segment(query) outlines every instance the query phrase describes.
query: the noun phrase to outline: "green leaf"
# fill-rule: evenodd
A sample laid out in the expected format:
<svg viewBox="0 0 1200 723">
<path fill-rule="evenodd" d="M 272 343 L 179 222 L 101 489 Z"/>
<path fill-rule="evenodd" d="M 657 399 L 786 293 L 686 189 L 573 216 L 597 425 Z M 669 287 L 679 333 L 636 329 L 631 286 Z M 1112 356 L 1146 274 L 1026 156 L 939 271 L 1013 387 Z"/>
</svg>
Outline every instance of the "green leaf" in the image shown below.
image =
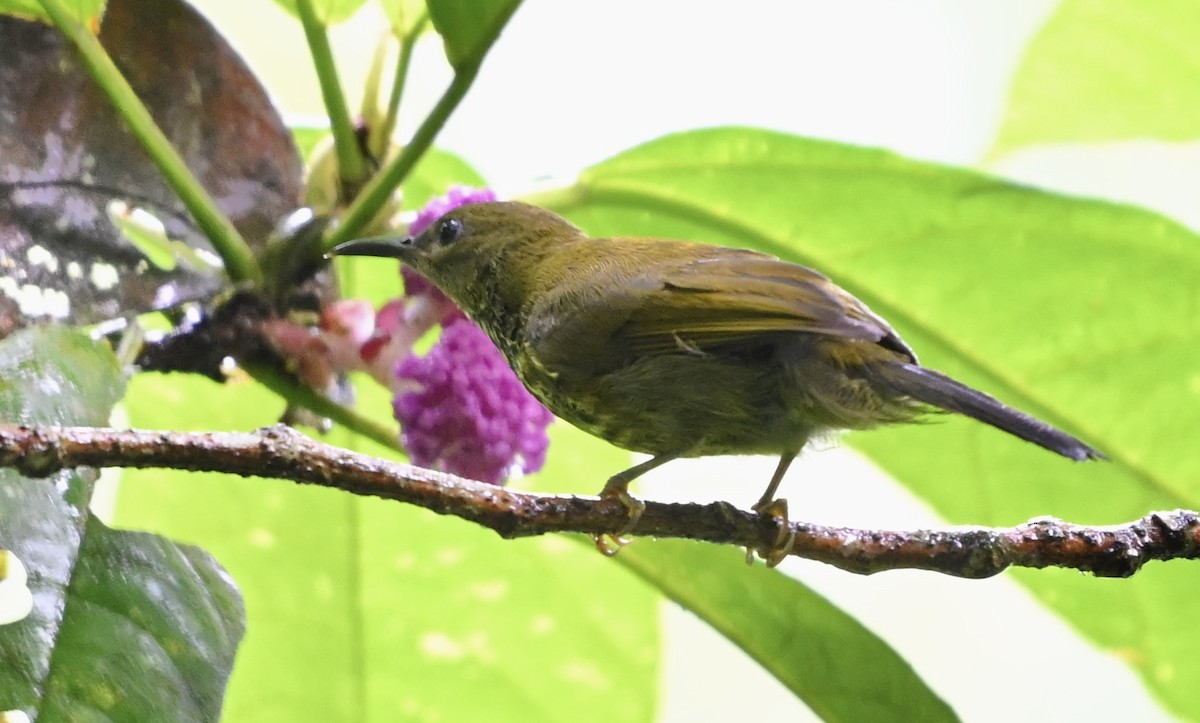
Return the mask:
<svg viewBox="0 0 1200 723">
<path fill-rule="evenodd" d="M 759 565 L 747 566 L 741 551 L 683 540 L 645 540 L 623 549 L 617 560 L 735 642 L 789 688 L 824 721 L 958 721 L 953 711 L 918 677 L 907 662 L 859 622 L 799 582 Z"/>
<path fill-rule="evenodd" d="M 123 383 L 116 360 L 105 346 L 92 341 L 86 335 L 58 326 L 47 326 L 17 332 L 0 341 L 0 421 L 8 423 L 30 423 L 62 425 L 103 425 L 107 420 L 109 411 L 121 396 Z"/>
<path fill-rule="evenodd" d="M 6 468 L 0 472 L 0 538 L 27 569 L 35 603 L 29 616 L 4 628 L 0 638 L 0 710 L 20 709 L 43 720 L 150 720 L 170 710 L 173 721 L 209 721 L 219 716 L 225 684 L 243 628 L 240 597 L 223 570 L 206 553 L 152 535 L 109 529 L 86 509 L 96 475 L 91 469 L 64 470 L 46 479 L 27 479 Z M 0 343 L 0 415 L 7 422 L 71 425 L 104 425 L 124 386 L 120 369 L 108 347 L 59 326 L 18 332 Z"/>
<path fill-rule="evenodd" d="M 327 26 L 339 23 L 349 18 L 365 4 L 367 0 L 312 0 L 315 12 L 320 22 Z M 298 17 L 298 13 L 295 0 L 274 0 L 292 16 Z"/>
<path fill-rule="evenodd" d="M 450 152 L 436 148 L 430 148 L 418 162 L 404 184 L 403 210 L 419 210 L 435 197 L 445 195 L 452 186 L 461 185 L 476 187 L 485 187 L 486 183 L 476 170 L 460 157 Z"/>
<path fill-rule="evenodd" d="M 196 543 L 221 559 L 242 590 L 249 626 L 227 694 L 225 716 L 231 720 L 354 720 L 361 692 L 350 683 L 359 662 L 345 642 L 359 620 L 347 611 L 349 582 L 359 573 L 352 562 L 352 541 L 343 524 L 355 514 L 345 497 L 335 492 L 281 482 L 164 470 L 125 470 L 117 502 L 117 523 L 157 531 Z M 125 404 L 131 426 L 190 430 L 249 429 L 274 423 L 283 411 L 283 402 L 260 386 L 243 382 L 221 385 L 197 376 L 144 374 L 133 377 Z"/>
<path fill-rule="evenodd" d="M 151 534 L 112 530 L 88 514 L 82 543 L 66 594 L 67 600 L 39 715 L 48 720 L 75 720 L 99 714 L 110 720 L 147 720 L 171 710 L 172 720 L 201 722 L 215 719 L 221 710 L 225 686 L 244 628 L 243 611 L 236 587 L 208 552 Z"/>
<path fill-rule="evenodd" d="M 585 171 L 576 187 L 541 199 L 595 235 L 623 234 L 676 237 L 758 248 L 815 267 L 861 298 L 896 327 L 929 364 L 1081 436 L 1110 455 L 1112 463 L 1073 464 L 970 420 L 950 417 L 928 424 L 853 434 L 847 437 L 955 523 L 1006 525 L 1049 514 L 1091 525 L 1129 521 L 1157 508 L 1200 507 L 1200 485 L 1188 430 L 1200 427 L 1200 389 L 1190 355 L 1177 352 L 1200 343 L 1200 238 L 1175 222 L 1134 207 L 1075 199 L 1022 187 L 972 172 L 912 161 L 890 153 L 750 129 L 729 128 L 671 135 L 627 152 Z M 1195 574 L 1185 563 L 1147 569 L 1132 580 L 1119 582 L 1047 573 L 1022 574 L 1019 579 L 1106 650 L 1120 650 L 1159 696 L 1180 712 L 1200 708 L 1200 661 L 1184 650 L 1200 643 L 1188 588 Z"/>
<path fill-rule="evenodd" d="M 589 548 L 557 537 L 507 542 L 483 528 L 404 505 L 280 481 L 163 471 L 127 472 L 123 478 L 117 517 L 125 524 L 170 532 L 203 545 L 219 557 L 241 585 L 250 623 L 229 688 L 225 716 L 238 721 L 412 719 L 515 721 L 643 721 L 652 718 L 658 681 L 657 595 Z M 216 385 L 204 379 L 144 375 L 134 378 L 127 408 L 132 425 L 151 428 L 248 429 L 272 422 L 282 406 L 254 385 Z M 573 461 L 572 439 L 588 446 L 601 443 L 561 426 L 552 445 L 551 460 Z M 359 387 L 360 409 L 369 414 L 390 414 L 389 393 L 373 385 Z M 336 429 L 328 441 L 388 458 L 389 451 Z M 396 283 L 394 266 L 381 264 L 373 269 Z M 472 694 L 463 695 L 464 681 L 469 681 Z"/>
<path fill-rule="evenodd" d="M 0 14 L 41 20 L 49 23 L 49 17 L 38 0 L 0 0 Z M 65 4 L 75 18 L 88 21 L 96 21 L 103 13 L 107 0 L 65 0 Z"/>
<path fill-rule="evenodd" d="M 314 152 L 318 147 L 322 140 L 330 136 L 330 131 L 327 125 L 318 127 L 314 126 L 292 126 L 291 130 L 302 159 L 307 163 L 311 160 Z"/>
<path fill-rule="evenodd" d="M 430 18 L 437 32 L 443 37 L 446 55 L 451 67 L 458 71 L 479 64 L 519 5 L 521 0 L 429 0 L 428 7 Z"/>
<path fill-rule="evenodd" d="M 395 35 L 402 38 L 409 35 L 427 12 L 424 0 L 380 0 Z"/>
<path fill-rule="evenodd" d="M 998 153 L 1030 145 L 1069 142 L 1092 142 L 1149 137 L 1172 142 L 1200 138 L 1200 91 L 1194 81 L 1200 70 L 1200 46 L 1194 41 L 1200 33 L 1200 5 L 1190 0 L 1161 0 L 1149 3 L 1132 0 L 1063 0 L 1027 49 L 1012 84 L 1007 112 L 993 152 Z"/>
</svg>

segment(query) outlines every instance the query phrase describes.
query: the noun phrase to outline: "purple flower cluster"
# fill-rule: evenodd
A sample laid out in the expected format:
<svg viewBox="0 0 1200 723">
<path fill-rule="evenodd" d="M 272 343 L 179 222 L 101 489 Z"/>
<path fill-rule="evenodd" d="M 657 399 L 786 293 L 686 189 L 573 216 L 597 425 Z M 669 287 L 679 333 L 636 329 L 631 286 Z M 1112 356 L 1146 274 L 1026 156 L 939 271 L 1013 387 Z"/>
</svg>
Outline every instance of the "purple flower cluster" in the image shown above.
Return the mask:
<svg viewBox="0 0 1200 723">
<path fill-rule="evenodd" d="M 546 429 L 553 417 L 523 386 L 491 341 L 440 289 L 408 267 L 401 268 L 406 293 L 377 310 L 365 299 L 345 299 L 326 306 L 316 327 L 281 319 L 266 323 L 264 331 L 277 350 L 291 360 L 294 370 L 315 389 L 333 388 L 339 373 L 361 370 L 392 390 L 394 414 L 402 426 L 402 441 L 414 463 L 497 484 L 515 473 L 531 473 L 543 465 L 548 444 Z M 417 235 L 451 209 L 463 204 L 496 200 L 492 190 L 453 187 L 445 197 L 432 200 L 418 215 L 408 231 Z M 413 344 L 432 328 L 441 324 L 442 334 L 429 353 L 422 357 L 412 354 Z"/>
<path fill-rule="evenodd" d="M 402 442 L 416 465 L 440 468 L 469 478 L 499 484 L 514 472 L 526 473 L 539 469 L 544 463 L 547 445 L 546 428 L 553 416 L 525 389 L 484 332 L 467 318 L 459 318 L 445 325 L 439 341 L 425 357 L 410 355 L 396 367 L 397 378 L 417 384 L 418 390 L 400 393 L 393 402 L 395 414 L 402 425 Z"/>
<path fill-rule="evenodd" d="M 414 221 L 410 224 L 409 233 L 414 236 L 420 234 L 446 213 L 458 207 L 466 204 L 487 202 L 498 200 L 495 194 L 491 189 L 475 189 L 464 186 L 452 186 L 445 196 L 432 199 L 418 213 Z"/>
<path fill-rule="evenodd" d="M 444 330 L 434 347 L 423 358 L 411 353 L 396 365 L 393 408 L 402 429 L 402 441 L 414 463 L 501 485 L 511 474 L 534 472 L 543 465 L 548 444 L 546 429 L 553 417 L 524 387 L 494 345 L 482 330 L 458 311 L 439 318 Z M 410 233 L 419 234 L 447 212 L 463 204 L 495 200 L 492 191 L 455 187 L 444 197 L 432 200 L 410 225 Z M 411 303 L 443 308 L 444 294 L 424 278 L 407 268 L 403 270 L 406 295 Z"/>
</svg>

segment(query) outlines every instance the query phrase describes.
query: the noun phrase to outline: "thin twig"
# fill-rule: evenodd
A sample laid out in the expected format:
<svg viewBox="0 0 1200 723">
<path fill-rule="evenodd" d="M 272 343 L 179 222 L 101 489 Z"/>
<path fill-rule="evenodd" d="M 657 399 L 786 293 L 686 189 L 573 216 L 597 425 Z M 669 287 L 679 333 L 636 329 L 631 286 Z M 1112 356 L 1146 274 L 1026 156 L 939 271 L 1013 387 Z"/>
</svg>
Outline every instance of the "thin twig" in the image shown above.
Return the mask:
<svg viewBox="0 0 1200 723">
<path fill-rule="evenodd" d="M 364 229 L 387 202 L 393 192 L 406 178 L 418 161 L 430 147 L 434 139 L 453 111 L 463 99 L 478 73 L 479 67 L 476 63 L 456 71 L 452 81 L 437 103 L 396 158 L 370 179 L 348 208 L 339 225 L 332 230 L 325 239 L 325 251 L 332 249 L 339 244 L 352 239 Z"/>
<path fill-rule="evenodd" d="M 338 163 L 340 181 L 355 190 L 362 184 L 367 176 L 367 167 L 359 147 L 355 130 L 337 71 L 325 23 L 318 16 L 312 0 L 296 0 L 296 7 L 314 63 L 323 99 L 330 121 Z"/>
<path fill-rule="evenodd" d="M 409 32 L 399 39 L 400 45 L 399 54 L 390 92 L 385 116 L 378 132 L 380 140 L 378 148 L 374 149 L 380 158 L 384 157 L 389 149 L 392 136 L 394 132 L 400 105 L 405 87 L 412 56 L 416 42 L 428 21 L 428 16 L 424 12 Z"/>
<path fill-rule="evenodd" d="M 619 500 L 538 494 L 507 489 L 409 465 L 387 461 L 323 444 L 281 425 L 249 433 L 196 433 L 0 425 L 0 466 L 13 467 L 26 476 L 45 476 L 65 467 L 158 467 L 285 479 L 405 502 L 475 522 L 509 538 L 564 532 L 607 534 L 624 528 L 628 512 Z M 788 553 L 863 574 L 892 569 L 922 569 L 965 578 L 991 577 L 1010 566 L 1040 568 L 1053 566 L 1072 568 L 1104 577 L 1129 577 L 1151 560 L 1200 558 L 1200 514 L 1193 511 L 1154 512 L 1128 524 L 1088 528 L 1045 517 L 1011 528 L 965 528 L 937 531 L 879 531 L 791 522 L 794 539 Z M 740 510 L 727 503 L 668 504 L 649 501 L 632 535 L 683 538 L 769 550 L 781 532 L 776 518 Z"/>
</svg>

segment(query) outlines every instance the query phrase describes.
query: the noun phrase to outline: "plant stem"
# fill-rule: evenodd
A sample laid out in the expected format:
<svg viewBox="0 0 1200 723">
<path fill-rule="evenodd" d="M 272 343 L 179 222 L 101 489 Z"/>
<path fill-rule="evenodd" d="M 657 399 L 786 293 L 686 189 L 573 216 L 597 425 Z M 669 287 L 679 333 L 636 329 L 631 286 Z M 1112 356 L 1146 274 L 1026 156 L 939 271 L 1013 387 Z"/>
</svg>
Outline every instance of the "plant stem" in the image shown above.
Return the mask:
<svg viewBox="0 0 1200 723">
<path fill-rule="evenodd" d="M 367 169 L 360 148 L 345 96 L 339 80 L 326 28 L 317 16 L 311 0 L 296 0 L 296 7 L 302 24 L 318 78 L 324 104 L 329 116 L 338 162 L 340 179 L 344 185 L 355 187 L 362 183 L 367 175 Z"/>
<path fill-rule="evenodd" d="M 394 130 L 416 40 L 423 30 L 428 20 L 428 15 L 423 15 L 410 31 L 400 41 L 399 57 L 385 117 L 379 132 L 383 150 L 386 151 Z"/>
<path fill-rule="evenodd" d="M 159 127 L 94 34 L 75 18 L 63 0 L 38 0 L 55 25 L 78 49 L 83 64 L 183 203 L 223 260 L 227 274 L 235 282 L 250 282 L 258 286 L 262 281 L 262 272 L 249 246 L 190 169 Z"/>
<path fill-rule="evenodd" d="M 379 90 L 385 57 L 392 33 L 380 33 L 366 73 L 363 86 L 364 90 L 359 111 L 360 123 L 367 128 L 366 151 L 369 160 L 380 158 L 379 131 L 382 121 L 379 103 Z"/>
<path fill-rule="evenodd" d="M 328 250 L 341 243 L 352 239 L 369 223 L 388 200 L 393 190 L 403 182 L 416 163 L 430 146 L 447 119 L 465 95 L 478 73 L 481 64 L 477 61 L 464 66 L 456 72 L 453 80 L 434 108 L 422 123 L 398 157 L 372 179 L 350 206 L 340 224 L 326 237 L 324 250 Z"/>
<path fill-rule="evenodd" d="M 242 366 L 254 379 L 287 401 L 304 407 L 387 448 L 404 453 L 404 449 L 400 444 L 396 430 L 367 417 L 350 408 L 335 402 L 269 365 L 252 364 L 243 362 Z"/>
</svg>

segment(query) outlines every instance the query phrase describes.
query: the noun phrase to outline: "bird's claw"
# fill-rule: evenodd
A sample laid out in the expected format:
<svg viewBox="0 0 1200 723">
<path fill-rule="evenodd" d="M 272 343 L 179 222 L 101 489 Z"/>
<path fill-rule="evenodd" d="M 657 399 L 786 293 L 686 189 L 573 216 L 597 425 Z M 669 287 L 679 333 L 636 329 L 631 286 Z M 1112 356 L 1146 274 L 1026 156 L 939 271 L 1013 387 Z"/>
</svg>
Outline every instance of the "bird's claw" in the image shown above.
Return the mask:
<svg viewBox="0 0 1200 723">
<path fill-rule="evenodd" d="M 625 507 L 628 513 L 628 517 L 625 525 L 615 532 L 596 535 L 594 538 L 597 550 L 606 556 L 610 557 L 614 556 L 626 545 L 631 541 L 623 536 L 633 530 L 646 508 L 646 503 L 632 496 L 624 487 L 613 485 L 604 489 L 600 495 L 601 499 L 616 499 Z"/>
<path fill-rule="evenodd" d="M 776 499 L 765 503 L 761 501 L 752 508 L 756 513 L 770 518 L 776 529 L 776 539 L 769 545 L 764 545 L 756 549 L 747 547 L 746 552 L 747 564 L 752 564 L 756 553 L 764 561 L 768 567 L 775 567 L 789 555 L 794 545 L 796 534 L 789 522 L 787 501 L 783 499 Z"/>
<path fill-rule="evenodd" d="M 596 548 L 601 554 L 607 557 L 613 557 L 617 555 L 624 546 L 628 544 L 631 540 L 627 538 L 612 534 L 601 534 L 593 536 Z"/>
</svg>

